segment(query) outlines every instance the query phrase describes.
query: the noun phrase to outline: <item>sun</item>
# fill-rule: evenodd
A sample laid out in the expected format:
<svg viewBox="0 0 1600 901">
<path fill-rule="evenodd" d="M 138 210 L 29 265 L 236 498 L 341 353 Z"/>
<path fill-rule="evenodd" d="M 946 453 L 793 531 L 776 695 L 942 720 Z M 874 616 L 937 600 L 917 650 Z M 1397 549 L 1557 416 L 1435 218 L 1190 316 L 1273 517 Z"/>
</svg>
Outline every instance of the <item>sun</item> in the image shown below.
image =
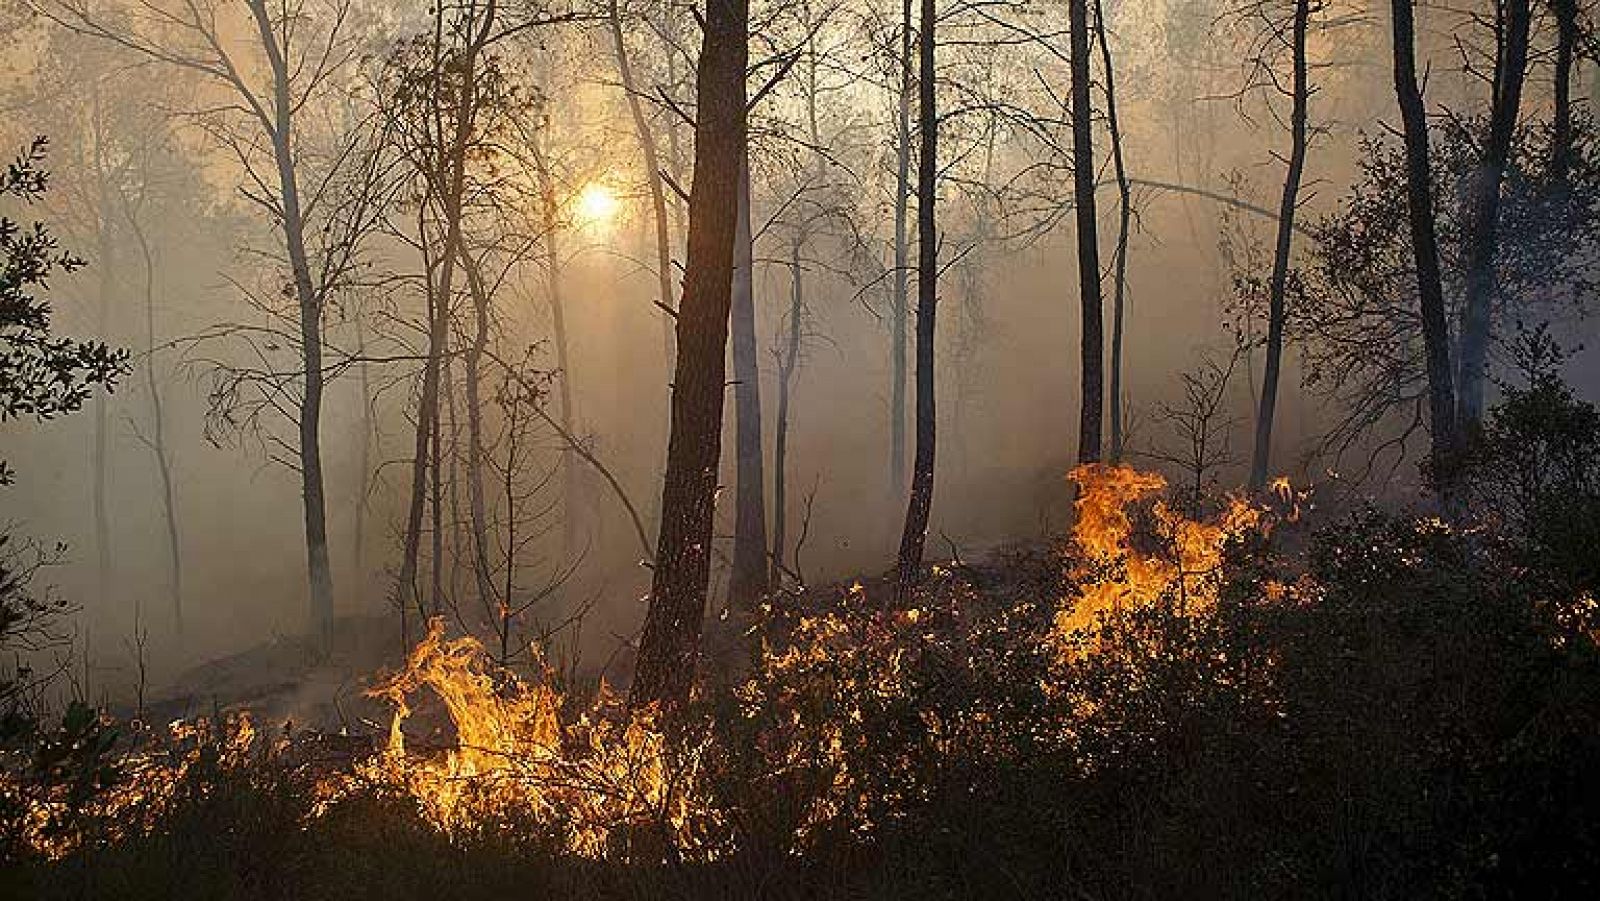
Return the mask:
<svg viewBox="0 0 1600 901">
<path fill-rule="evenodd" d="M 614 220 L 620 211 L 621 202 L 614 190 L 609 186 L 600 182 L 590 182 L 579 192 L 574 201 L 574 217 L 578 225 L 602 227 Z"/>
</svg>

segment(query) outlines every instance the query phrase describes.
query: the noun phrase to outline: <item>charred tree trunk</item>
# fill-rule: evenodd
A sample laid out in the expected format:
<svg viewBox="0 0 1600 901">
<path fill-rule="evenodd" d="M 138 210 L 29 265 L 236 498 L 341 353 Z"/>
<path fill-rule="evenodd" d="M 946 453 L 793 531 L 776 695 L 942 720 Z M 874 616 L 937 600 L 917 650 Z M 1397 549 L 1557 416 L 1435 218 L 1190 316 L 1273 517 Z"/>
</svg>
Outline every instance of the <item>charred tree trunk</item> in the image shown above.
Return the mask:
<svg viewBox="0 0 1600 901">
<path fill-rule="evenodd" d="M 310 593 L 310 619 L 314 635 L 325 649 L 331 640 L 333 619 L 333 587 L 327 540 L 324 482 L 320 449 L 320 422 L 324 389 L 321 298 L 314 287 L 304 234 L 305 220 L 302 212 L 292 143 L 294 110 L 290 84 L 292 75 L 264 0 L 248 0 L 268 63 L 273 85 L 273 102 L 271 138 L 279 182 L 283 228 L 298 306 L 304 385 L 298 412 L 299 454 Z"/>
<path fill-rule="evenodd" d="M 1127 278 L 1127 262 L 1132 210 L 1131 186 L 1126 169 L 1115 89 L 1114 67 L 1101 0 L 1095 0 L 1094 12 L 1096 29 L 1104 72 L 1103 76 L 1109 138 L 1111 143 L 1114 172 L 1119 201 L 1118 234 L 1114 265 L 1114 290 L 1110 369 L 1109 401 L 1110 437 L 1109 457 L 1112 463 L 1120 462 L 1124 447 L 1122 396 L 1123 347 Z"/>
<path fill-rule="evenodd" d="M 424 625 L 427 617 L 417 585 L 422 527 L 427 494 L 427 478 L 430 467 L 430 440 L 439 411 L 439 388 L 442 359 L 446 351 L 448 320 L 448 303 L 439 295 L 431 264 L 424 258 L 427 284 L 428 346 L 421 382 L 414 433 L 410 494 L 403 543 L 401 566 L 396 581 L 396 603 L 401 615 L 402 644 L 408 652 L 411 642 L 409 614 L 415 608 L 419 626 Z M 423 217 L 419 215 L 419 236 L 426 227 Z M 426 258 L 426 238 L 422 242 Z"/>
<path fill-rule="evenodd" d="M 935 336 L 938 268 L 936 222 L 937 154 L 938 120 L 935 89 L 935 42 L 936 8 L 934 0 L 922 0 L 920 11 L 918 95 L 920 145 L 917 183 L 919 260 L 916 359 L 916 442 L 909 501 L 898 555 L 896 585 L 897 601 L 903 601 L 919 579 L 934 490 L 936 435 L 935 374 Z"/>
<path fill-rule="evenodd" d="M 912 43 L 913 25 L 911 0 L 903 0 L 901 34 L 901 78 L 897 117 L 896 150 L 896 190 L 894 204 L 894 251 L 891 305 L 891 491 L 898 495 L 906 486 L 907 356 L 909 313 L 909 215 L 911 156 L 911 109 L 914 80 L 912 74 Z"/>
<path fill-rule="evenodd" d="M 1080 382 L 1081 386 L 1078 463 L 1098 462 L 1102 455 L 1101 439 L 1104 410 L 1102 304 L 1095 193 L 1096 172 L 1092 141 L 1093 113 L 1090 95 L 1090 60 L 1087 0 L 1069 0 L 1070 60 L 1070 98 L 1073 139 L 1073 167 L 1081 314 Z"/>
<path fill-rule="evenodd" d="M 1437 244 L 1426 110 L 1416 76 L 1415 49 L 1414 0 L 1392 0 L 1393 72 L 1406 149 L 1409 221 L 1415 260 L 1429 391 L 1429 403 L 1432 426 L 1432 474 L 1443 499 L 1450 505 L 1453 494 L 1453 471 L 1456 443 L 1455 400 L 1448 331 Z"/>
<path fill-rule="evenodd" d="M 731 307 L 731 331 L 735 402 L 736 468 L 735 529 L 729 595 L 732 605 L 743 608 L 767 592 L 767 535 L 761 404 L 753 278 L 754 252 L 751 221 L 749 154 L 740 166 Z"/>
<path fill-rule="evenodd" d="M 1269 289 L 1269 317 L 1265 353 L 1265 367 L 1256 423 L 1249 486 L 1253 492 L 1264 488 L 1270 464 L 1270 453 L 1280 376 L 1286 318 L 1286 295 L 1294 232 L 1294 222 L 1308 145 L 1308 121 L 1309 85 L 1306 46 L 1311 0 L 1296 0 L 1291 31 L 1292 70 L 1291 149 L 1280 202 L 1273 266 Z"/>
<path fill-rule="evenodd" d="M 1496 266 L 1501 189 L 1517 122 L 1526 70 L 1530 24 L 1529 0 L 1503 0 L 1490 112 L 1489 132 L 1483 148 L 1483 156 L 1473 176 L 1467 199 L 1465 245 L 1465 300 L 1460 319 L 1460 352 L 1457 407 L 1457 426 L 1468 434 L 1476 431 L 1483 415 L 1488 351 L 1492 335 L 1493 306 L 1497 289 Z"/>
<path fill-rule="evenodd" d="M 689 234 L 683 298 L 677 317 L 677 357 L 671 405 L 671 425 L 651 597 L 640 643 L 629 705 L 635 708 L 656 704 L 669 709 L 681 706 L 691 695 L 706 598 L 725 391 L 726 362 L 740 167 L 746 151 L 746 69 L 748 57 L 748 0 L 708 0 L 697 80 L 695 163 L 691 192 Z"/>
</svg>

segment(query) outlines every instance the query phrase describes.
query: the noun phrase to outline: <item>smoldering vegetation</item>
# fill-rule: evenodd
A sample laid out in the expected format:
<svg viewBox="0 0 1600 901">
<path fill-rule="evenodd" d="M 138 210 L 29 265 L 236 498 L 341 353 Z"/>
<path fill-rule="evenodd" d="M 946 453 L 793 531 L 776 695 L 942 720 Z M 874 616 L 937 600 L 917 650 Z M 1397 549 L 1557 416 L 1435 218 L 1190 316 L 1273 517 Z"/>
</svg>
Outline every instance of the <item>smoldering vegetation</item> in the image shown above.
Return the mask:
<svg viewBox="0 0 1600 901">
<path fill-rule="evenodd" d="M 1589 3 L 1125 0 L 392 3 L 352 0 L 96 3 L 31 0 L 0 5 L 6 35 L 0 247 L 0 885 L 25 897 L 922 897 L 1592 897 L 1600 862 L 1600 428 L 1591 316 L 1600 270 L 1600 136 L 1589 112 L 1600 81 Z"/>
</svg>

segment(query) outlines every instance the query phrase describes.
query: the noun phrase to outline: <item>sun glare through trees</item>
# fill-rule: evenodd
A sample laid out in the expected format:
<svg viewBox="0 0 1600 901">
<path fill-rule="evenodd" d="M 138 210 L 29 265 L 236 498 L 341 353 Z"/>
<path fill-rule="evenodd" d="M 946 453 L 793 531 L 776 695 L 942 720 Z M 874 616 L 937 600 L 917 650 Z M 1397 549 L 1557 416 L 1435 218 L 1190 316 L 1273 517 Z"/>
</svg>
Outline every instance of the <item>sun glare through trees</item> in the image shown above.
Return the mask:
<svg viewBox="0 0 1600 901">
<path fill-rule="evenodd" d="M 0 899 L 839 901 L 919 899 L 1600 898 L 1600 355 L 1600 0 L 30 0 L 0 4 L 0 236 Z"/>
</svg>

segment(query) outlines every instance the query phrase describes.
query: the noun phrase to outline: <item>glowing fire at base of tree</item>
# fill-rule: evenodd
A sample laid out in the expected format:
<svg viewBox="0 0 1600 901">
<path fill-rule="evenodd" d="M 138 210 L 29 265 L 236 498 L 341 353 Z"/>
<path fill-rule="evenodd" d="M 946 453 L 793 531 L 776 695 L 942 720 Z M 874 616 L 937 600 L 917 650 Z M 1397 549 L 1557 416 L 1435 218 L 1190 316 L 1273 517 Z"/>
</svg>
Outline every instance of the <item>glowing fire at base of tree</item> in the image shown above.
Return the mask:
<svg viewBox="0 0 1600 901">
<path fill-rule="evenodd" d="M 409 655 L 405 669 L 374 687 L 369 694 L 388 700 L 395 708 L 386 752 L 360 768 L 357 777 L 413 796 L 430 822 L 446 832 L 495 824 L 521 823 L 552 834 L 573 853 L 591 857 L 631 856 L 632 844 L 658 850 L 664 842 L 683 850 L 714 857 L 720 827 L 714 810 L 697 795 L 701 747 L 670 743 L 649 712 L 630 715 L 604 683 L 588 706 L 577 710 L 548 683 L 530 684 L 510 673 L 491 674 L 486 651 L 474 637 L 445 640 L 442 621 L 435 619 L 426 638 Z M 442 754 L 408 753 L 402 726 L 412 713 L 411 702 L 425 689 L 443 701 L 456 735 L 454 746 Z"/>
<path fill-rule="evenodd" d="M 443 620 L 434 620 L 399 672 L 381 678 L 367 693 L 393 707 L 386 744 L 378 753 L 313 774 L 315 800 L 308 817 L 321 817 L 344 799 L 369 793 L 406 799 L 429 825 L 452 838 L 489 833 L 536 835 L 574 856 L 611 860 L 715 859 L 735 850 L 731 803 L 712 790 L 711 759 L 726 768 L 730 754 L 756 754 L 753 781 L 778 794 L 805 785 L 789 837 L 797 847 L 842 829 L 864 835 L 924 791 L 913 776 L 886 787 L 882 774 L 861 769 L 860 760 L 875 739 L 864 731 L 888 710 L 904 709 L 919 722 L 930 748 L 1007 742 L 1000 714 L 978 710 L 963 724 L 917 705 L 913 657 L 937 654 L 977 654 L 976 645 L 1011 628 L 1005 619 L 967 619 L 978 604 L 970 586 L 935 566 L 933 584 L 906 608 L 883 608 L 859 583 L 823 610 L 765 623 L 758 665 L 733 692 L 740 727 L 754 730 L 753 745 L 738 752 L 714 744 L 729 734 L 712 728 L 669 736 L 650 711 L 632 713 L 604 683 L 589 701 L 563 695 L 548 671 L 532 681 L 498 668 L 475 637 L 446 638 Z M 1070 475 L 1079 487 L 1068 574 L 1075 586 L 1067 597 L 1051 602 L 1061 663 L 1101 650 L 1098 626 L 1151 604 L 1167 603 L 1178 616 L 1203 614 L 1214 606 L 1226 544 L 1235 537 L 1271 526 L 1270 511 L 1234 497 L 1209 522 L 1191 518 L 1161 500 L 1142 505 L 1167 487 L 1160 475 L 1100 464 L 1080 467 Z M 78 812 L 110 825 L 101 836 L 154 827 L 177 785 L 207 793 L 206 779 L 296 767 L 289 735 L 259 735 L 242 715 L 217 727 L 175 723 L 168 750 L 126 755 L 115 787 Z M 47 856 L 58 857 L 80 845 L 81 833 L 50 829 L 74 804 L 68 787 L 33 800 L 35 827 L 25 841 Z M 423 705 L 437 701 L 450 721 L 427 748 L 418 728 Z M 1071 735 L 1058 723 L 1038 725 L 1038 734 Z M 1286 485 L 1275 485 L 1282 499 L 1295 500 Z"/>
</svg>

